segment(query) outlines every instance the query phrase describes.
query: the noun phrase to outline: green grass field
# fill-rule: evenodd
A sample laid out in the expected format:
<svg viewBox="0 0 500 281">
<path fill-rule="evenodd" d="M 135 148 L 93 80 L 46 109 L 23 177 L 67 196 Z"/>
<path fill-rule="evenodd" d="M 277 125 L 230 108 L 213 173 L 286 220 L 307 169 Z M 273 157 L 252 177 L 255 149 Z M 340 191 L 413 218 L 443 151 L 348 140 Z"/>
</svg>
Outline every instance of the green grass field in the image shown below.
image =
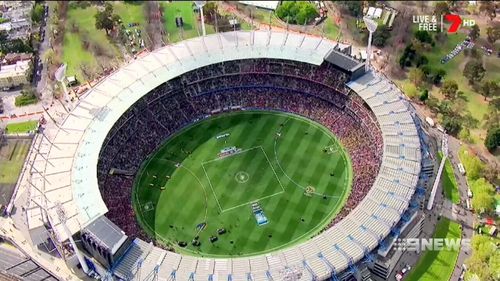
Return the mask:
<svg viewBox="0 0 500 281">
<path fill-rule="evenodd" d="M 352 171 L 350 159 L 335 137 L 325 128 L 305 118 L 283 113 L 255 111 L 246 111 L 217 116 L 197 123 L 183 130 L 171 138 L 144 163 L 136 179 L 132 200 L 139 222 L 148 233 L 161 242 L 175 247 L 177 251 L 195 255 L 218 257 L 247 256 L 265 253 L 303 241 L 318 233 L 341 209 L 350 192 L 352 180 Z M 252 202 L 258 202 L 269 222 L 265 225 L 258 226 L 251 207 Z M 221 150 L 232 146 L 241 149 L 238 153 L 221 158 L 217 157 Z M 197 235 L 201 243 L 199 247 L 192 246 L 191 242 Z M 189 245 L 185 249 L 177 246 L 181 240 Z M 216 235 L 219 228 L 227 229 L 226 234 Z M 219 237 L 218 241 L 211 243 L 208 239 L 214 235 Z M 202 231 L 196 227 L 203 223 L 207 224 Z M 220 139 L 215 137 L 227 133 L 228 137 Z"/>
<path fill-rule="evenodd" d="M 422 254 L 417 264 L 414 268 L 404 280 L 407 281 L 426 281 L 449 280 L 452 274 L 458 257 L 459 251 L 444 249 L 440 251 L 427 251 Z M 460 225 L 445 218 L 441 218 L 436 227 L 433 237 L 436 238 L 461 238 L 461 233 L 462 231 Z"/>
<path fill-rule="evenodd" d="M 7 144 L 1 147 L 0 148 L 0 184 L 6 184 L 8 185 L 17 183 L 17 179 L 21 170 L 26 156 L 29 150 L 31 140 L 8 140 Z"/>
<path fill-rule="evenodd" d="M 198 23 L 194 12 L 193 11 L 193 2 L 189 1 L 174 1 L 170 3 L 168 2 L 161 2 L 164 11 L 165 29 L 169 42 L 172 43 L 180 41 L 183 39 L 187 39 L 196 37 L 202 33 L 201 28 L 202 27 L 198 27 Z M 183 19 L 184 25 L 182 30 L 176 26 L 175 22 L 175 18 L 181 16 Z M 215 33 L 215 27 L 209 24 L 205 24 L 206 28 L 206 33 L 211 34 Z"/>
<path fill-rule="evenodd" d="M 36 129 L 38 125 L 38 121 L 25 121 L 27 122 L 14 123 L 8 124 L 6 127 L 6 133 L 9 134 L 20 134 L 27 133 Z"/>
<path fill-rule="evenodd" d="M 454 173 L 454 171 L 451 163 L 449 159 L 446 159 L 445 164 L 444 170 L 442 176 L 442 184 L 445 196 L 455 204 L 459 204 L 460 202 L 460 196 L 458 191 L 458 187 Z M 439 152 L 438 156 L 440 162 L 442 158 L 442 152 Z"/>
<path fill-rule="evenodd" d="M 72 8 L 68 9 L 66 26 L 65 30 L 63 46 L 63 54 L 62 59 L 64 63 L 67 63 L 67 76 L 76 75 L 80 81 L 86 81 L 81 68 L 90 69 L 93 73 L 98 73 L 103 70 L 99 68 L 99 64 L 106 66 L 109 61 L 113 58 L 121 59 L 121 54 L 115 45 L 108 39 L 104 30 L 97 30 L 95 26 L 95 15 L 98 9 L 94 6 L 90 6 L 86 8 Z M 83 38 L 100 50 L 98 55 L 94 50 L 85 48 Z"/>
</svg>

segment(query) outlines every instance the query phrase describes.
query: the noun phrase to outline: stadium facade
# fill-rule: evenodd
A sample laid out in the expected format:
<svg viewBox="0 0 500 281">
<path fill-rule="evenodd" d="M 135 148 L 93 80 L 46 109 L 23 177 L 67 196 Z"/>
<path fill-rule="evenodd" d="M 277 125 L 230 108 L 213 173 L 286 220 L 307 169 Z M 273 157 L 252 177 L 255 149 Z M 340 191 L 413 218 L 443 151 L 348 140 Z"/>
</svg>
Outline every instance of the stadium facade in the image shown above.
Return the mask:
<svg viewBox="0 0 500 281">
<path fill-rule="evenodd" d="M 395 85 L 385 77 L 373 72 L 364 73 L 364 66 L 337 51 L 347 47 L 325 39 L 302 34 L 258 31 L 247 32 L 237 31 L 195 38 L 161 48 L 141 56 L 104 79 L 81 97 L 76 104 L 57 126 L 50 122 L 43 132 L 35 138 L 29 158 L 30 172 L 24 173 L 20 183 L 20 190 L 28 190 L 29 198 L 25 207 L 29 234 L 33 241 L 53 240 L 61 256 L 67 257 L 69 267 L 84 263 L 83 267 L 103 277 L 132 280 L 297 280 L 343 279 L 342 276 L 356 276 L 356 265 L 369 259 L 373 251 L 388 247 L 386 240 L 416 206 L 411 203 L 416 194 L 421 168 L 422 152 L 418 129 L 409 103 Z M 97 179 L 100 152 L 108 134 L 118 120 L 133 104 L 163 83 L 195 69 L 226 61 L 267 58 L 294 61 L 320 65 L 326 61 L 335 65 L 349 75 L 350 81 L 345 86 L 362 98 L 373 113 L 379 125 L 383 141 L 382 162 L 373 186 L 356 208 L 335 225 L 306 242 L 270 254 L 243 258 L 217 259 L 183 255 L 162 249 L 135 237 L 130 237 L 105 217 L 108 209 L 102 198 Z M 76 243 L 82 248 L 80 258 L 71 247 Z"/>
</svg>

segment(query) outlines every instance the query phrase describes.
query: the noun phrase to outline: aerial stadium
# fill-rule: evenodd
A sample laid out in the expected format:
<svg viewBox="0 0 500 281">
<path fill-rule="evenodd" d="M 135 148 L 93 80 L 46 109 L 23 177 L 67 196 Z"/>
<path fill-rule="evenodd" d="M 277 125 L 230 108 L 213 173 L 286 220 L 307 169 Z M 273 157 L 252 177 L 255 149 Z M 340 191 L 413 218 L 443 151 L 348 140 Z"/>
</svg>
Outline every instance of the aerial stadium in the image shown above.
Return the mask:
<svg viewBox="0 0 500 281">
<path fill-rule="evenodd" d="M 146 53 L 107 77 L 82 96 L 66 115 L 52 116 L 59 124 L 49 123 L 34 140 L 28 161 L 30 172 L 24 174 L 20 183 L 30 190 L 26 210 L 27 231 L 41 244 L 50 241 L 69 266 L 80 268 L 88 275 L 109 280 L 240 280 L 355 280 L 363 273 L 358 268 L 370 263 L 374 251 L 386 251 L 398 236 L 401 228 L 414 214 L 418 206 L 414 199 L 422 194 L 418 187 L 423 156 L 419 128 L 411 106 L 391 81 L 342 52 L 348 47 L 320 37 L 271 31 L 219 33 L 187 40 Z"/>
</svg>

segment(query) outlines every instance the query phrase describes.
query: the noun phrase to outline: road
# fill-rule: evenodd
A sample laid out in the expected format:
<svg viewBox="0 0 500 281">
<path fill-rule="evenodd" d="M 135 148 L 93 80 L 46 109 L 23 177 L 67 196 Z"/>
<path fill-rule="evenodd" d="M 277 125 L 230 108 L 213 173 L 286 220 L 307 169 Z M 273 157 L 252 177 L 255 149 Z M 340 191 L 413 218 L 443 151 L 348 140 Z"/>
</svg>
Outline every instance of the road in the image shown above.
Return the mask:
<svg viewBox="0 0 500 281">
<path fill-rule="evenodd" d="M 48 81 L 48 68 L 46 63 L 42 63 L 42 67 L 40 76 L 38 79 L 36 86 L 36 90 L 40 95 L 42 103 L 47 104 L 52 101 L 52 95 L 47 87 Z M 49 34 L 50 34 L 49 28 L 47 22 L 50 17 L 50 9 L 47 9 L 47 14 L 44 18 L 42 24 L 45 36 L 44 36 L 39 48 L 38 55 L 41 59 L 46 50 L 50 48 L 50 41 L 49 43 L 50 38 Z"/>
<path fill-rule="evenodd" d="M 468 195 L 467 192 L 468 188 L 467 181 L 465 176 L 458 172 L 458 165 L 459 161 L 458 152 L 461 145 L 459 141 L 455 138 L 450 136 L 448 139 L 449 151 L 449 158 L 452 164 L 454 171 L 455 177 L 457 181 L 461 200 L 461 205 L 459 208 L 458 218 L 458 222 L 462 223 L 462 238 L 471 239 L 474 233 L 473 224 L 474 226 L 474 216 L 472 212 L 466 210 L 465 205 L 465 201 Z M 452 276 L 451 280 L 458 280 L 461 272 L 461 266 L 471 255 L 472 250 L 467 250 L 461 249 L 459 256 L 457 260 L 455 269 Z"/>
</svg>

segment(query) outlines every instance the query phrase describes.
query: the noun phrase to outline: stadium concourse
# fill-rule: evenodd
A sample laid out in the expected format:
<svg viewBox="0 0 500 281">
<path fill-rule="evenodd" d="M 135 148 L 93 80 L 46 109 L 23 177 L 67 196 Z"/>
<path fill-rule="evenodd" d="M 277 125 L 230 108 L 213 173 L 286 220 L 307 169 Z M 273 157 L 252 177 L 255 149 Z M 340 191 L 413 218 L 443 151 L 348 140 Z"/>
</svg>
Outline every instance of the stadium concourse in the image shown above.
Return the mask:
<svg viewBox="0 0 500 281">
<path fill-rule="evenodd" d="M 332 49 L 343 47 L 325 39 L 298 34 L 257 31 L 247 32 L 237 31 L 196 38 L 161 48 L 138 58 L 109 76 L 82 96 L 59 124 L 49 123 L 35 139 L 29 161 L 29 172 L 24 173 L 18 191 L 28 194 L 25 205 L 15 207 L 25 210 L 29 235 L 42 236 L 43 229 L 54 243 L 61 256 L 69 258 L 80 252 L 86 257 L 77 256 L 84 270 L 91 271 L 107 278 L 112 274 L 117 278 L 129 280 L 264 280 L 295 280 L 299 275 L 303 280 L 336 279 L 344 272 L 354 272 L 357 263 L 379 247 L 407 210 L 417 187 L 421 166 L 420 140 L 409 104 L 393 83 L 373 72 L 359 74 L 364 65 Z M 150 147 L 157 145 L 154 133 L 163 131 L 166 136 L 197 116 L 181 110 L 209 103 L 219 110 L 240 109 L 246 106 L 287 110 L 285 103 L 298 101 L 293 111 L 319 119 L 313 112 L 316 105 L 337 105 L 332 114 L 340 119 L 343 111 L 353 115 L 361 124 L 344 121 L 336 130 L 333 121 L 329 128 L 348 137 L 350 128 L 364 128 L 371 136 L 372 143 L 354 138 L 351 144 L 339 137 L 349 150 L 361 147 L 359 158 L 364 158 L 362 146 L 372 147 L 366 161 L 359 160 L 360 165 L 380 165 L 379 169 L 368 170 L 372 179 L 361 180 L 359 189 L 353 186 L 354 204 L 326 229 L 306 242 L 270 254 L 241 258 L 215 259 L 183 255 L 157 247 L 143 240 L 140 231 L 129 233 L 120 229 L 120 222 L 104 217 L 113 206 L 105 206 L 103 190 L 107 188 L 99 185 L 98 175 L 122 161 L 136 160 L 136 155 L 122 155 L 113 162 L 100 158 L 104 147 L 113 148 L 108 144 L 126 141 L 114 136 L 130 118 L 136 118 L 129 134 L 139 133 L 141 126 L 149 126 L 140 133 L 147 135 L 151 128 Z M 165 101 L 159 111 L 176 110 L 180 120 L 169 120 L 173 128 L 162 127 L 152 112 L 155 107 L 153 90 Z M 168 98 L 170 81 L 178 81 L 186 100 Z M 237 81 L 254 87 L 229 91 L 222 88 Z M 79 237 L 88 251 L 74 251 L 72 236 Z M 244 70 L 247 63 L 228 63 L 221 74 L 218 67 L 206 67 L 234 61 L 248 62 L 252 69 Z M 298 98 L 279 100 L 276 93 L 295 92 Z M 142 156 L 151 148 L 135 147 L 136 143 L 126 142 Z M 239 79 L 225 78 L 226 71 L 237 74 Z M 186 80 L 174 79 L 186 73 L 195 73 L 196 77 L 184 76 Z M 134 214 L 123 213 L 122 218 L 134 220 Z M 265 73 L 276 78 L 264 79 L 257 73 Z M 152 124 L 143 124 L 146 115 L 153 120 Z M 288 84 L 284 88 L 276 90 L 276 83 Z M 134 170 L 134 165 L 124 165 L 123 170 Z M 317 77 L 311 70 L 324 69 Z M 316 83 L 302 84 L 306 78 Z M 119 186 L 112 194 L 120 196 Z M 202 81 L 204 76 L 218 78 Z M 189 87 L 194 80 L 197 87 Z M 207 99 L 205 92 L 213 96 Z"/>
</svg>

